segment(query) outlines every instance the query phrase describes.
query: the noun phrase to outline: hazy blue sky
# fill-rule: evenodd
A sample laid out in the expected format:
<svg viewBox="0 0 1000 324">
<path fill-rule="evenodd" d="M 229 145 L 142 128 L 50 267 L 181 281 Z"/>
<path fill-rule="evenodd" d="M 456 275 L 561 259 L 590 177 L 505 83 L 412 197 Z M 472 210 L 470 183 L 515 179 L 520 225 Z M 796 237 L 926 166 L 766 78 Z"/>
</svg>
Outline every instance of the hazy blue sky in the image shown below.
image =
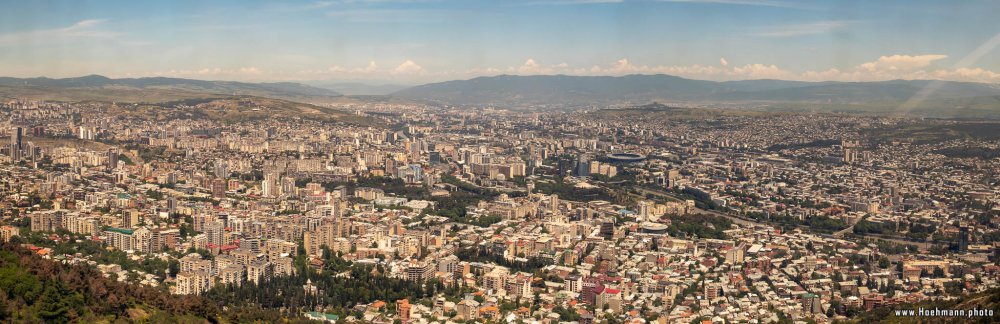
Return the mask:
<svg viewBox="0 0 1000 324">
<path fill-rule="evenodd" d="M 434 1 L 349 0 L 341 1 L 161 1 L 153 4 L 145 1 L 20 1 L 5 3 L 0 14 L 0 75 L 61 77 L 97 74 L 119 77 L 170 76 L 203 79 L 248 80 L 376 80 L 381 82 L 412 83 L 501 74 L 537 74 L 618 75 L 634 73 L 664 73 L 693 78 L 717 80 L 769 78 L 813 80 L 867 80 L 929 78 L 1000 83 L 1000 51 L 993 49 L 1000 41 L 1000 1 L 919 1 L 647 0 Z"/>
</svg>

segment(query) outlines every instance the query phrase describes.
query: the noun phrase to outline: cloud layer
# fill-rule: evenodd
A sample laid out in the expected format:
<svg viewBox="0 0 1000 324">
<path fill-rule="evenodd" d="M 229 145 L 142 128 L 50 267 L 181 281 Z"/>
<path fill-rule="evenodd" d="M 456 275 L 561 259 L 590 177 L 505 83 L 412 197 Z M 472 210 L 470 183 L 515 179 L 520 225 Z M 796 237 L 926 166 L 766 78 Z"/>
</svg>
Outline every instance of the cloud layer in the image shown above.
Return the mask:
<svg viewBox="0 0 1000 324">
<path fill-rule="evenodd" d="M 121 33 L 115 32 L 99 28 L 108 20 L 102 19 L 88 19 L 86 20 L 81 20 L 69 26 L 60 28 L 35 30 L 0 34 L 0 45 L 21 44 L 35 42 L 51 42 L 70 41 L 80 39 L 113 39 L 121 35 Z"/>
<path fill-rule="evenodd" d="M 595 75 L 658 74 L 667 74 L 696 79 L 724 80 L 773 79 L 813 81 L 880 81 L 898 79 L 926 79 L 996 83 L 1000 83 L 1000 73 L 980 68 L 956 67 L 952 68 L 939 66 L 934 63 L 949 57 L 941 54 L 909 55 L 898 54 L 881 57 L 844 70 L 834 68 L 818 71 L 810 70 L 802 72 L 796 72 L 785 69 L 775 64 L 751 63 L 740 65 L 734 64 L 725 58 L 720 58 L 718 65 L 638 65 L 625 58 L 605 64 L 594 65 L 588 68 L 570 66 L 565 63 L 546 65 L 530 57 L 521 66 L 502 68 L 483 68 L 466 71 L 465 75 L 502 74 L 535 75 L 546 74 Z"/>
<path fill-rule="evenodd" d="M 334 65 L 324 69 L 296 71 L 270 71 L 251 66 L 234 68 L 206 68 L 190 70 L 173 70 L 155 72 L 151 75 L 213 79 L 272 80 L 316 80 L 323 79 L 396 80 L 418 82 L 425 80 L 439 81 L 505 74 L 518 75 L 542 75 L 559 74 L 589 76 L 618 76 L 630 74 L 666 74 L 695 79 L 724 81 L 729 80 L 771 79 L 810 81 L 843 81 L 854 82 L 902 79 L 906 80 L 925 79 L 993 83 L 1000 83 L 1000 73 L 980 68 L 964 67 L 944 67 L 937 63 L 947 58 L 945 54 L 902 55 L 904 54 L 885 55 L 847 69 L 810 70 L 802 72 L 791 71 L 774 64 L 754 63 L 736 64 L 725 58 L 719 58 L 718 65 L 649 65 L 637 64 L 625 58 L 603 64 L 598 64 L 587 67 L 570 65 L 566 63 L 547 64 L 529 57 L 521 64 L 516 66 L 475 68 L 462 71 L 441 71 L 428 69 L 411 59 L 384 67 L 372 61 L 365 65 L 350 67 Z"/>
</svg>

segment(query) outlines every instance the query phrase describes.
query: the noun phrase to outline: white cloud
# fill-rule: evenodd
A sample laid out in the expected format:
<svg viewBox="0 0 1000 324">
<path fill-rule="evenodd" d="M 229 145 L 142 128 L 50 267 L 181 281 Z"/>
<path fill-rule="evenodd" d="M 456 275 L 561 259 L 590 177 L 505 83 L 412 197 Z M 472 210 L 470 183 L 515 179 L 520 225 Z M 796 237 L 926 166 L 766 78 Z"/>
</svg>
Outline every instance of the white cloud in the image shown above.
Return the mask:
<svg viewBox="0 0 1000 324">
<path fill-rule="evenodd" d="M 262 73 L 258 68 L 254 67 L 243 67 L 238 70 L 240 73 L 249 74 L 260 74 Z"/>
<path fill-rule="evenodd" d="M 498 73 L 504 73 L 524 75 L 562 74 L 573 72 L 568 64 L 563 62 L 555 65 L 544 65 L 540 63 L 532 58 L 528 58 L 524 63 L 519 66 L 513 67 L 515 66 L 507 67 L 505 70 L 501 69 L 488 68 L 484 69 L 474 69 L 471 71 L 498 71 Z"/>
<path fill-rule="evenodd" d="M 339 65 L 335 65 L 330 67 L 325 71 L 303 71 L 303 74 L 325 74 L 329 73 L 340 74 L 344 73 L 357 74 L 370 74 L 378 72 L 378 65 L 374 61 L 370 61 L 365 67 L 349 68 L 345 68 Z"/>
<path fill-rule="evenodd" d="M 102 23 L 106 21 L 105 19 L 91 19 L 87 20 L 83 20 L 78 22 L 71 26 L 61 29 L 62 31 L 67 32 L 77 32 L 83 30 L 88 30 L 92 27 Z"/>
<path fill-rule="evenodd" d="M 545 66 L 532 59 L 528 59 L 525 63 L 518 67 L 510 67 L 505 70 L 488 68 L 475 69 L 452 75 L 458 77 L 466 75 L 494 75 L 502 73 L 511 73 L 525 75 L 550 74 L 593 75 L 666 74 L 695 79 L 720 80 L 772 79 L 814 81 L 880 81 L 896 79 L 929 79 L 1000 83 L 1000 73 L 978 68 L 938 69 L 929 69 L 935 61 L 946 59 L 947 55 L 930 54 L 926 55 L 895 55 L 883 56 L 872 62 L 866 62 L 849 69 L 842 70 L 834 68 L 816 71 L 795 72 L 784 69 L 775 64 L 752 63 L 733 67 L 726 58 L 720 58 L 718 66 L 696 64 L 692 65 L 657 66 L 639 65 L 625 58 L 603 65 L 594 65 L 590 67 L 573 67 L 564 63 L 552 66 Z"/>
<path fill-rule="evenodd" d="M 497 75 L 511 72 L 507 72 L 503 69 L 497 68 L 487 67 L 485 68 L 474 68 L 464 71 L 452 73 L 448 73 L 460 77 L 467 77 L 488 76 Z M 506 71 L 508 71 L 514 68 L 511 68 Z"/>
<path fill-rule="evenodd" d="M 661 66 L 651 69 L 651 73 L 660 73 L 686 77 L 708 79 L 719 79 L 728 71 L 714 66 L 704 66 L 697 64 L 687 66 Z"/>
<path fill-rule="evenodd" d="M 799 80 L 822 81 L 828 80 L 839 81 L 880 81 L 897 79 L 910 80 L 939 80 L 996 83 L 1000 82 L 1000 73 L 980 68 L 959 67 L 955 68 L 934 68 L 934 62 L 949 57 L 942 54 L 912 55 L 905 55 L 898 54 L 887 56 L 881 56 L 877 60 L 863 63 L 845 71 L 834 69 L 819 72 L 813 71 L 807 71 L 801 74 Z"/>
<path fill-rule="evenodd" d="M 538 65 L 534 59 L 530 58 L 525 61 L 525 63 L 520 66 L 516 71 L 521 74 L 542 74 L 546 72 L 545 70 Z"/>
<path fill-rule="evenodd" d="M 732 75 L 738 78 L 753 79 L 787 79 L 794 78 L 794 75 L 790 72 L 782 69 L 775 65 L 767 65 L 757 63 L 759 64 L 749 64 L 742 67 L 734 67 Z"/>
<path fill-rule="evenodd" d="M 218 74 L 222 72 L 222 68 L 205 68 L 203 69 L 189 72 L 181 71 L 181 73 L 191 73 L 199 75 L 207 75 Z"/>
<path fill-rule="evenodd" d="M 0 34 L 0 45 L 14 44 L 35 43 L 42 41 L 60 41 L 72 39 L 86 39 L 88 38 L 107 39 L 116 38 L 122 34 L 97 28 L 108 20 L 103 19 L 89 19 L 79 21 L 69 26 L 61 28 L 25 31 Z"/>
<path fill-rule="evenodd" d="M 361 71 L 366 72 L 368 72 L 369 73 L 377 71 L 378 67 L 376 63 L 374 61 L 370 61 L 368 65 Z"/>
<path fill-rule="evenodd" d="M 776 64 L 754 63 L 739 65 L 732 64 L 727 58 L 719 58 L 718 64 L 668 65 L 644 65 L 626 58 L 590 66 L 576 66 L 563 63 L 549 65 L 529 57 L 520 64 L 500 68 L 487 66 L 455 71 L 430 71 L 408 58 L 394 67 L 381 67 L 371 60 L 367 65 L 348 67 L 334 65 L 325 69 L 309 70 L 287 73 L 250 66 L 232 69 L 220 68 L 208 68 L 189 70 L 175 70 L 153 73 L 157 75 L 211 79 L 257 80 L 320 80 L 333 78 L 341 79 L 394 80 L 418 83 L 508 74 L 527 75 L 546 75 L 559 74 L 593 76 L 619 76 L 631 74 L 666 74 L 695 79 L 723 81 L 728 80 L 773 79 L 811 81 L 880 81 L 898 79 L 912 80 L 917 79 L 1000 83 L 1000 73 L 986 69 L 973 67 L 937 68 L 934 64 L 948 57 L 942 54 L 908 55 L 897 54 L 882 56 L 873 60 L 842 69 L 835 68 L 797 72 L 787 70 Z"/>
<path fill-rule="evenodd" d="M 413 74 L 420 73 L 424 71 L 423 67 L 422 67 L 411 60 L 406 60 L 394 69 L 391 73 L 398 74 Z"/>
<path fill-rule="evenodd" d="M 615 63 L 609 71 L 613 73 L 629 73 L 636 72 L 641 69 L 631 64 L 627 58 L 622 58 Z"/>
<path fill-rule="evenodd" d="M 934 76 L 939 79 L 965 80 L 969 81 L 990 82 L 1000 82 L 1000 73 L 998 73 L 980 68 L 960 68 L 952 70 L 938 70 L 932 73 Z"/>
<path fill-rule="evenodd" d="M 176 77 L 183 78 L 209 79 L 220 80 L 224 79 L 243 80 L 268 80 L 280 72 L 271 72 L 262 70 L 255 67 L 242 67 L 233 69 L 229 69 L 217 67 L 209 67 L 198 69 L 175 69 L 163 71 L 159 71 L 151 73 L 152 76 Z M 132 76 L 130 73 L 128 76 Z"/>
<path fill-rule="evenodd" d="M 724 58 L 719 60 L 722 67 L 696 64 L 687 66 L 657 66 L 637 65 L 630 62 L 626 57 L 606 66 L 595 65 L 588 69 L 573 69 L 574 74 L 589 75 L 615 75 L 638 74 L 665 74 L 698 79 L 720 80 L 743 79 L 760 79 L 767 78 L 771 79 L 790 78 L 794 77 L 793 73 L 782 69 L 775 65 L 755 64 L 750 64 L 730 68 Z"/>
<path fill-rule="evenodd" d="M 587 72 L 593 75 L 620 75 L 638 73 L 646 73 L 654 69 L 647 66 L 634 66 L 627 58 L 623 58 L 616 61 L 606 68 L 599 65 L 592 66 Z M 578 68 L 575 72 L 582 72 Z"/>
<path fill-rule="evenodd" d="M 842 72 L 836 68 L 832 68 L 825 71 L 807 71 L 801 74 L 802 79 L 820 81 L 835 80 L 841 76 Z"/>
<path fill-rule="evenodd" d="M 872 72 L 897 71 L 908 71 L 929 66 L 934 61 L 947 58 L 947 55 L 919 55 L 915 56 L 905 55 L 893 55 L 891 56 L 881 56 L 878 60 L 861 64 L 859 68 Z"/>
</svg>

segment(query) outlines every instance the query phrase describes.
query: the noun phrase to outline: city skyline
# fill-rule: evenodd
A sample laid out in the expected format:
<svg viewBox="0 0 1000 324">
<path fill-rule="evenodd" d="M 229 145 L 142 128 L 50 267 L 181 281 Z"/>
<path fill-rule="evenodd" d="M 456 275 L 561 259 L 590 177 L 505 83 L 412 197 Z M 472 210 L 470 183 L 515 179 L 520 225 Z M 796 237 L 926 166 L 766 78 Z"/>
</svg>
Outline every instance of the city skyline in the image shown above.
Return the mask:
<svg viewBox="0 0 1000 324">
<path fill-rule="evenodd" d="M 263 81 L 305 81 L 328 80 L 412 84 L 504 74 L 529 75 L 549 74 L 592 75 L 663 74 L 707 80 L 780 79 L 814 81 L 873 81 L 897 79 L 932 79 L 1000 83 L 1000 63 L 992 53 L 1000 40 L 1000 23 L 991 16 L 998 4 L 986 2 L 809 2 L 709 0 L 654 1 L 597 1 L 520 1 L 511 3 L 428 1 L 235 2 L 148 4 L 114 3 L 17 3 L 0 15 L 0 48 L 6 76 L 55 78 L 97 74 L 113 77 L 142 77 L 163 76 L 210 80 Z M 32 18 L 45 14 L 44 21 Z"/>
<path fill-rule="evenodd" d="M 0 227 L 0 323 L 320 323 L 443 324 L 891 323 L 920 321 L 1000 323 L 1000 125 L 1000 1 L 599 0 L 433 0 L 179 1 L 42 1 L 7 4 L 0 14 Z"/>
</svg>

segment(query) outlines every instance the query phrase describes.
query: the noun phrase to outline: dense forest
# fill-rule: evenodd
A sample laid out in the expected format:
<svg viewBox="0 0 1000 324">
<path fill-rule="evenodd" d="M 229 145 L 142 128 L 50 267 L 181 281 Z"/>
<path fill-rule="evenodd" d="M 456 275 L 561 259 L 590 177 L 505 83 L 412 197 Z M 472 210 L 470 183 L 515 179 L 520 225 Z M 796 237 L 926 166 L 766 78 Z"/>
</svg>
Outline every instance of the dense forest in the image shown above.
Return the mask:
<svg viewBox="0 0 1000 324">
<path fill-rule="evenodd" d="M 605 201 L 616 202 L 615 197 L 605 189 L 601 188 L 584 188 L 578 187 L 571 183 L 565 182 L 561 179 L 558 179 L 554 182 L 537 182 L 535 187 L 536 191 L 546 194 L 553 194 L 558 195 L 561 199 L 573 201 L 584 201 L 601 200 Z"/>
<path fill-rule="evenodd" d="M 686 215 L 679 215 L 669 216 L 670 222 L 667 232 L 674 237 L 689 237 L 696 236 L 700 238 L 725 239 L 729 238 L 723 231 L 730 229 L 732 225 L 732 221 L 724 217 L 701 214 L 688 214 Z"/>
<path fill-rule="evenodd" d="M 513 272 L 517 272 L 538 273 L 540 269 L 553 264 L 553 262 L 541 257 L 534 257 L 526 258 L 527 261 L 508 260 L 501 255 L 488 253 L 480 249 L 461 249 L 454 254 L 462 261 L 470 262 L 493 263 L 508 268 Z"/>
</svg>

